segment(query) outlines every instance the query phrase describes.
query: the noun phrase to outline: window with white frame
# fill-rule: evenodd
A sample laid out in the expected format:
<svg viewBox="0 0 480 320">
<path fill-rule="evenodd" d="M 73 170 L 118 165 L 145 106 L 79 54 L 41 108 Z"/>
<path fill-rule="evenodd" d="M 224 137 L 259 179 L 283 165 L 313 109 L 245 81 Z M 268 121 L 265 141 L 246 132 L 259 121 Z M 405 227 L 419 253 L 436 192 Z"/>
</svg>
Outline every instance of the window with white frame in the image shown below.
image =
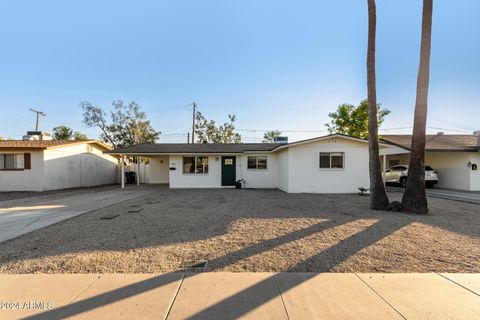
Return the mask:
<svg viewBox="0 0 480 320">
<path fill-rule="evenodd" d="M 24 154 L 0 154 L 0 171 L 1 169 L 5 170 L 24 169 Z"/>
<path fill-rule="evenodd" d="M 208 157 L 183 157 L 183 174 L 208 174 Z"/>
<path fill-rule="evenodd" d="M 247 162 L 248 162 L 247 168 L 250 169 L 267 169 L 267 157 L 265 156 L 248 156 Z"/>
<path fill-rule="evenodd" d="M 344 167 L 344 152 L 321 152 L 320 155 L 320 168 L 323 169 L 343 169 Z"/>
</svg>

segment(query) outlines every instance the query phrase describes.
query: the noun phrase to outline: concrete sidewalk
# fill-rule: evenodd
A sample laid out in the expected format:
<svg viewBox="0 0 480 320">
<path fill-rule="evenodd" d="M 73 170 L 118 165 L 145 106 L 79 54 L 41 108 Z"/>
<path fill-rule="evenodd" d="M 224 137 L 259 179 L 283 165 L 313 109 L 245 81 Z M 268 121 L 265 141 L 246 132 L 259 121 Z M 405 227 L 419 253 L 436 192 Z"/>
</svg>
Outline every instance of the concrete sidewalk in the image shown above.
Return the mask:
<svg viewBox="0 0 480 320">
<path fill-rule="evenodd" d="M 480 274 L 402 274 L 278 273 L 169 273 L 165 274 L 110 274 L 106 275 L 90 274 L 58 274 L 0 275 L 0 319 L 204 319 L 420 319 L 480 319 Z"/>
<path fill-rule="evenodd" d="M 84 213 L 90 211 L 102 208 L 156 191 L 159 187 L 142 185 L 140 186 L 130 186 L 123 190 L 119 187 L 114 189 L 101 190 L 93 193 L 89 192 L 82 192 L 77 194 L 61 195 L 54 195 L 34 197 L 0 202 L 0 242 L 17 237 L 21 235 L 47 226 L 58 222 Z"/>
</svg>

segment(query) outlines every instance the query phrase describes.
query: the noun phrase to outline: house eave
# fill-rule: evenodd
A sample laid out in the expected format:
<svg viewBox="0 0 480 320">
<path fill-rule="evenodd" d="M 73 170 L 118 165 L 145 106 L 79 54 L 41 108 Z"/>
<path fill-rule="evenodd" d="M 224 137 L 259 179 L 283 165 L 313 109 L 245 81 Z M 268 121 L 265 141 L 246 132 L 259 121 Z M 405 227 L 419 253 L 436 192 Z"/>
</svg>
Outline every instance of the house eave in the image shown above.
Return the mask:
<svg viewBox="0 0 480 320">
<path fill-rule="evenodd" d="M 103 153 L 111 155 L 128 156 L 165 156 L 169 155 L 176 156 L 197 155 L 211 155 L 228 156 L 241 155 L 244 153 L 232 153 L 210 152 L 194 152 L 182 153 L 162 152 L 105 152 Z"/>
<path fill-rule="evenodd" d="M 272 150 L 271 152 L 275 152 L 283 150 L 292 147 L 300 145 L 322 141 L 334 138 L 339 138 L 368 144 L 369 141 L 365 139 L 339 134 L 332 134 L 324 136 L 294 142 L 283 145 L 281 145 Z M 382 148 L 386 148 L 391 146 L 391 144 L 387 142 L 383 142 L 379 141 L 379 146 Z"/>
</svg>

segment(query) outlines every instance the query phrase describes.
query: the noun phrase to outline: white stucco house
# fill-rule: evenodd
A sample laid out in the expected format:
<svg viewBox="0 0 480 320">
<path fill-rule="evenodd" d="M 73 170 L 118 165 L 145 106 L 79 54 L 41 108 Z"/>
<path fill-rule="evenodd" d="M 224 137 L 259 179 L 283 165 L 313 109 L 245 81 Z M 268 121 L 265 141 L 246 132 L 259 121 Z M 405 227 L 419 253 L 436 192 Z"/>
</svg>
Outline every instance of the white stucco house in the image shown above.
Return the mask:
<svg viewBox="0 0 480 320">
<path fill-rule="evenodd" d="M 58 189 L 104 185 L 117 183 L 118 157 L 102 153 L 111 149 L 108 145 L 96 140 L 82 141 L 38 140 L 8 140 L 0 142 L 0 191 L 41 191 Z"/>
<path fill-rule="evenodd" d="M 441 133 L 426 136 L 426 151 L 425 164 L 434 168 L 437 172 L 439 180 L 437 187 L 442 188 L 471 191 L 480 191 L 480 171 L 478 167 L 480 166 L 480 131 L 477 131 L 472 134 L 454 135 L 449 135 Z M 380 153 L 384 161 L 384 168 L 388 168 L 395 165 L 408 164 L 410 157 L 411 135 L 382 135 L 382 141 L 389 144 L 392 147 L 380 149 Z"/>
<path fill-rule="evenodd" d="M 145 180 L 149 183 L 168 183 L 170 188 L 217 188 L 234 186 L 236 181 L 243 180 L 245 188 L 276 188 L 293 193 L 345 193 L 358 192 L 358 187 L 369 187 L 368 158 L 368 141 L 343 135 L 336 134 L 290 143 L 251 143 L 229 144 L 143 144 L 104 152 L 120 156 L 140 156 L 150 158 Z M 381 149 L 391 147 L 386 143 L 380 143 Z"/>
</svg>

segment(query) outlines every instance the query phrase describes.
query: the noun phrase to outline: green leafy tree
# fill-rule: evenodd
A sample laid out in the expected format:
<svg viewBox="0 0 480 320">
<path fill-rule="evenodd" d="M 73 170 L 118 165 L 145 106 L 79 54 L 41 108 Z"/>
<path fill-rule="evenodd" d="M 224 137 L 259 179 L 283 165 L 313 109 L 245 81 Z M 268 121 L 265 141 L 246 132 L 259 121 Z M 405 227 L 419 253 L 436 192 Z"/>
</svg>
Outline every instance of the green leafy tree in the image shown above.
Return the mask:
<svg viewBox="0 0 480 320">
<path fill-rule="evenodd" d="M 235 132 L 235 115 L 228 115 L 229 121 L 217 127 L 214 120 L 207 120 L 198 110 L 195 115 L 195 132 L 198 142 L 203 143 L 241 143 L 241 135 Z"/>
<path fill-rule="evenodd" d="M 73 134 L 73 139 L 77 141 L 84 141 L 89 140 L 86 134 L 80 133 L 82 132 L 75 131 Z"/>
<path fill-rule="evenodd" d="M 329 114 L 331 119 L 330 123 L 325 124 L 330 134 L 337 133 L 365 139 L 368 139 L 369 135 L 368 130 L 368 100 L 362 100 L 358 107 L 351 104 L 342 104 L 337 107 L 337 111 Z M 377 104 L 378 115 L 377 113 L 378 126 L 381 126 L 385 117 L 391 112 L 387 109 L 382 109 L 380 104 Z"/>
<path fill-rule="evenodd" d="M 113 109 L 110 113 L 111 122 L 108 122 L 106 113 L 101 107 L 92 105 L 91 103 L 85 101 L 80 103 L 83 113 L 83 123 L 88 127 L 97 127 L 102 131 L 101 135 L 101 139 L 106 142 L 112 144 L 115 148 L 144 143 L 152 143 L 159 139 L 160 132 L 155 130 L 151 125 L 145 114 L 137 103 L 133 102 L 126 104 L 120 100 L 112 102 Z"/>
<path fill-rule="evenodd" d="M 53 139 L 56 140 L 71 140 L 73 135 L 73 133 L 72 129 L 66 126 L 62 125 L 53 128 Z"/>
<path fill-rule="evenodd" d="M 278 137 L 283 133 L 277 130 L 271 130 L 273 131 L 268 131 L 264 133 L 263 140 L 262 142 L 265 143 L 272 143 L 276 140 L 274 139 Z"/>
</svg>

